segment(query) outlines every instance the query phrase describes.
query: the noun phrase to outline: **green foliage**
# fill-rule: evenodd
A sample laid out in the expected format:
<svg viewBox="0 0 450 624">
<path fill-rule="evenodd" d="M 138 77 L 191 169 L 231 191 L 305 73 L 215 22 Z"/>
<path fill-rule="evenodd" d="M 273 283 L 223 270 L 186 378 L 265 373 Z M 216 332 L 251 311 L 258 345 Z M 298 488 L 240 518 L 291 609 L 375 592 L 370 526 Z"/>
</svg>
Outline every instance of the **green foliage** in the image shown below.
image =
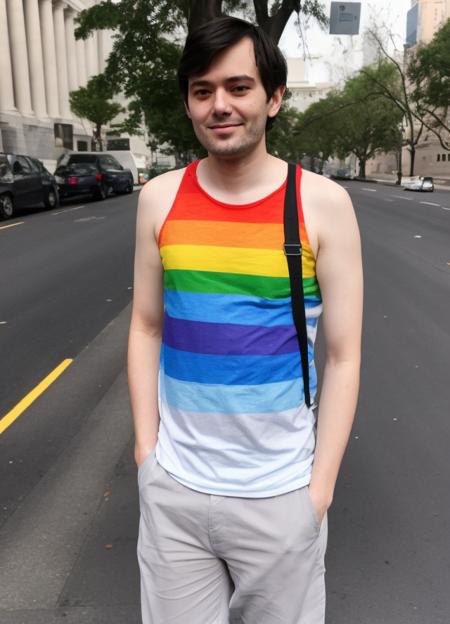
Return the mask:
<svg viewBox="0 0 450 624">
<path fill-rule="evenodd" d="M 114 91 L 105 76 L 101 74 L 91 78 L 88 82 L 86 86 L 70 93 L 70 106 L 72 111 L 78 116 L 89 120 L 99 128 L 113 120 L 124 109 L 118 103 L 108 101 L 113 97 Z"/>
<path fill-rule="evenodd" d="M 340 127 L 336 145 L 338 154 L 353 152 L 360 161 L 361 172 L 364 178 L 366 161 L 378 152 L 387 152 L 397 148 L 399 144 L 399 128 L 402 118 L 402 113 L 393 101 L 373 92 L 373 82 L 366 74 L 360 73 L 347 82 L 342 94 L 343 103 L 348 102 L 348 107 L 342 110 L 339 116 Z M 374 67 L 371 71 L 381 73 L 381 78 L 385 77 L 386 68 L 383 64 L 378 67 Z"/>
<path fill-rule="evenodd" d="M 430 43 L 419 47 L 408 68 L 408 76 L 413 83 L 415 88 L 414 96 L 416 100 L 430 106 L 447 108 L 450 103 L 450 18 L 435 35 Z"/>
</svg>

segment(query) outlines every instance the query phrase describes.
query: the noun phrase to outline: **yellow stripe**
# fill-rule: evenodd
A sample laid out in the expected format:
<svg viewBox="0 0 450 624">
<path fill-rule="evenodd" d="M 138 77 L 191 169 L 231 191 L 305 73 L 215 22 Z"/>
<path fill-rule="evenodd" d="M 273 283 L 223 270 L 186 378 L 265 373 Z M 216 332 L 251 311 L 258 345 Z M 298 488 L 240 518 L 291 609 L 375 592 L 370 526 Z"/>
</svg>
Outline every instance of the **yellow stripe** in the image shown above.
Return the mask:
<svg viewBox="0 0 450 624">
<path fill-rule="evenodd" d="M 3 229 L 12 228 L 10 227 L 15 227 L 15 226 L 23 224 L 25 222 L 15 222 L 15 223 L 2 226 L 0 226 L 0 230 Z"/>
<path fill-rule="evenodd" d="M 4 432 L 42 393 L 55 381 L 72 362 L 72 359 L 66 359 L 46 377 L 31 391 L 12 409 L 4 416 L 0 420 L 0 434 Z"/>
<path fill-rule="evenodd" d="M 162 258 L 165 270 L 171 270 L 175 269 L 218 272 L 275 277 L 289 277 L 288 268 L 284 252 L 280 250 L 249 248 L 240 248 L 199 245 L 166 245 L 161 248 Z M 308 255 L 303 258 L 303 277 L 315 277 L 313 259 Z"/>
</svg>

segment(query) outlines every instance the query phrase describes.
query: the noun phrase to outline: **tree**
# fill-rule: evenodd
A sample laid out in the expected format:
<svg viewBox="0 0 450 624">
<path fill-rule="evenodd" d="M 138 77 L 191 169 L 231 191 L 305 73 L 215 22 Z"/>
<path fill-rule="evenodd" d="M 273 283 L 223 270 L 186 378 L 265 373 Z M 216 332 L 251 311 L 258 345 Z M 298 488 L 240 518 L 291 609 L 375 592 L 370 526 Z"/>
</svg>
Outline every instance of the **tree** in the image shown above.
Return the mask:
<svg viewBox="0 0 450 624">
<path fill-rule="evenodd" d="M 449 121 L 450 89 L 450 18 L 434 36 L 431 42 L 426 45 L 420 45 L 415 55 L 411 59 L 408 69 L 408 76 L 413 87 L 413 92 L 412 96 L 421 114 L 425 127 L 435 135 L 444 149 L 450 150 L 450 125 Z"/>
<path fill-rule="evenodd" d="M 86 86 L 71 92 L 69 97 L 71 110 L 79 117 L 84 118 L 92 122 L 95 126 L 94 136 L 96 142 L 102 151 L 102 146 L 101 131 L 102 127 L 114 119 L 118 114 L 124 110 L 118 103 L 109 101 L 114 96 L 114 91 L 104 76 L 102 74 L 91 77 Z"/>
<path fill-rule="evenodd" d="M 385 79 L 386 66 L 382 64 L 377 69 L 373 68 L 369 78 L 365 72 L 361 72 L 346 82 L 344 89 L 341 96 L 343 105 L 335 121 L 338 125 L 336 132 L 335 145 L 338 156 L 343 157 L 349 153 L 353 153 L 359 161 L 359 170 L 358 177 L 366 178 L 366 162 L 378 152 L 388 152 L 397 148 L 399 143 L 400 126 L 402 118 L 402 113 L 395 103 L 382 95 L 373 94 L 373 83 L 374 79 L 382 83 Z"/>
<path fill-rule="evenodd" d="M 184 109 L 178 90 L 176 72 L 182 44 L 187 31 L 208 20 L 226 13 L 234 14 L 244 11 L 248 14 L 250 2 L 243 0 L 121 0 L 117 2 L 106 0 L 81 12 L 77 19 L 78 24 L 75 34 L 77 38 L 87 38 L 91 32 L 97 29 L 112 29 L 114 33 L 114 44 L 105 72 L 107 79 L 131 101 L 131 111 L 126 124 L 130 130 L 137 127 L 142 117 L 150 133 L 159 145 L 166 144 L 166 151 L 173 153 L 179 162 L 201 149 L 187 121 Z M 250 18 L 258 23 L 277 43 L 291 14 L 312 16 L 322 25 L 328 23 L 320 0 L 278 0 L 270 3 L 266 0 L 254 0 Z"/>
<path fill-rule="evenodd" d="M 295 137 L 303 152 L 304 156 L 309 157 L 312 171 L 316 171 L 316 162 L 318 172 L 322 173 L 324 164 L 336 151 L 336 141 L 339 125 L 336 121 L 340 114 L 343 105 L 341 95 L 336 91 L 332 91 L 325 97 L 316 102 L 312 103 L 301 115 Z"/>
<path fill-rule="evenodd" d="M 366 31 L 366 36 L 373 41 L 378 48 L 380 56 L 378 63 L 361 70 L 372 83 L 374 95 L 379 95 L 391 101 L 398 108 L 402 115 L 402 120 L 406 125 L 406 129 L 404 142 L 410 154 L 410 166 L 409 175 L 413 177 L 414 173 L 416 148 L 421 139 L 424 127 L 424 123 L 420 109 L 415 100 L 411 89 L 408 83 L 407 71 L 399 61 L 389 53 L 385 42 L 380 33 L 375 27 Z M 408 56 L 404 55 L 404 62 L 408 64 Z"/>
</svg>

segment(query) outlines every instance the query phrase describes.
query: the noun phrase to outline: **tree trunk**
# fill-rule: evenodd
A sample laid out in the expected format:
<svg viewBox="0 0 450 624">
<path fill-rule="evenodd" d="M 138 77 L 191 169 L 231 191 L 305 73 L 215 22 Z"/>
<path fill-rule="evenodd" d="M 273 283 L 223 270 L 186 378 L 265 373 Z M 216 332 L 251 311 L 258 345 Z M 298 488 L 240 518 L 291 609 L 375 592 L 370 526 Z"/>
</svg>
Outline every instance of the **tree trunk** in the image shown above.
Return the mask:
<svg viewBox="0 0 450 624">
<path fill-rule="evenodd" d="M 397 178 L 396 185 L 401 185 L 402 178 L 403 158 L 402 159 L 403 151 L 403 144 L 401 143 L 399 147 L 399 150 L 397 154 Z"/>
<path fill-rule="evenodd" d="M 188 24 L 188 31 L 190 32 L 200 26 L 222 15 L 222 0 L 190 0 L 190 8 Z"/>
<path fill-rule="evenodd" d="M 103 148 L 101 134 L 101 124 L 97 124 L 96 126 L 95 137 L 96 142 L 99 148 L 98 151 L 103 151 Z"/>
<path fill-rule="evenodd" d="M 359 159 L 359 176 L 357 177 L 364 179 L 366 178 L 366 159 L 361 159 L 363 158 Z"/>
<path fill-rule="evenodd" d="M 301 8 L 301 0 L 282 0 L 281 5 L 277 12 L 269 17 L 267 4 L 267 0 L 253 0 L 257 22 L 260 27 L 268 34 L 275 43 L 278 43 L 286 25 L 293 11 L 300 12 Z"/>
<path fill-rule="evenodd" d="M 411 177 L 414 176 L 415 160 L 416 150 L 414 145 L 411 145 L 410 148 L 410 170 L 409 174 Z"/>
</svg>

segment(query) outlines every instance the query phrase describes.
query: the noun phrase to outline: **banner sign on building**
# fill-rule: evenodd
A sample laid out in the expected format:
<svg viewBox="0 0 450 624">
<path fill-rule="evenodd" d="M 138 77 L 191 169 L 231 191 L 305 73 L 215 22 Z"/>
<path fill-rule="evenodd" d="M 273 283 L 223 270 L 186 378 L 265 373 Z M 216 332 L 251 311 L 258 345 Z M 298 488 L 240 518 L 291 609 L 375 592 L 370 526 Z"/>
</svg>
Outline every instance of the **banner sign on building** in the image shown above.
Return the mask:
<svg viewBox="0 0 450 624">
<path fill-rule="evenodd" d="M 358 35 L 359 31 L 361 8 L 361 2 L 331 2 L 330 25 L 330 34 L 341 35 Z"/>
</svg>

